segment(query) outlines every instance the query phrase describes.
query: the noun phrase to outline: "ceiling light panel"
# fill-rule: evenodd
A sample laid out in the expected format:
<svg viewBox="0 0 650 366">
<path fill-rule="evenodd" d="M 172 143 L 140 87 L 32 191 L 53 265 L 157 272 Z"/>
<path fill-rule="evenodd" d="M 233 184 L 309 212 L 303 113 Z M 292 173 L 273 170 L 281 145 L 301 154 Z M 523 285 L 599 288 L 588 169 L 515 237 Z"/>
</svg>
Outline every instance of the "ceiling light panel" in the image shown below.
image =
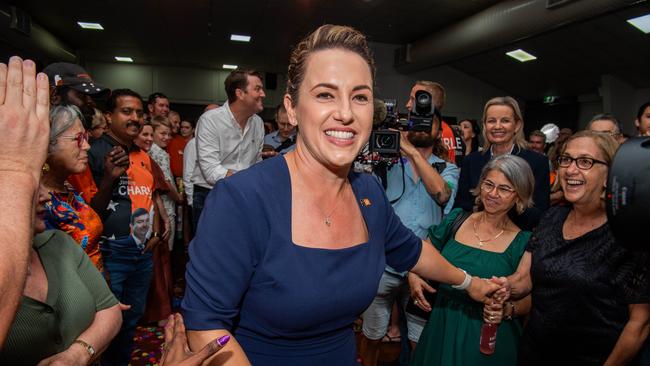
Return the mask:
<svg viewBox="0 0 650 366">
<path fill-rule="evenodd" d="M 130 57 L 115 56 L 115 58 L 117 61 L 124 62 L 133 62 L 133 59 Z"/>
<path fill-rule="evenodd" d="M 647 15 L 646 15 L 630 19 L 627 20 L 627 22 L 643 32 L 647 34 L 650 33 L 650 14 L 649 14 Z"/>
<path fill-rule="evenodd" d="M 101 24 L 97 23 L 87 22 L 77 22 L 77 23 L 81 28 L 86 29 L 100 30 L 104 30 L 104 29 Z"/>
<path fill-rule="evenodd" d="M 235 70 L 239 67 L 237 65 L 223 64 L 223 69 Z"/>
<path fill-rule="evenodd" d="M 535 56 L 521 49 L 517 49 L 506 53 L 506 55 L 507 55 L 521 62 L 525 62 L 534 60 L 538 59 Z"/>
<path fill-rule="evenodd" d="M 244 42 L 250 42 L 251 38 L 251 36 L 243 35 L 231 34 L 230 39 L 231 41 Z"/>
</svg>

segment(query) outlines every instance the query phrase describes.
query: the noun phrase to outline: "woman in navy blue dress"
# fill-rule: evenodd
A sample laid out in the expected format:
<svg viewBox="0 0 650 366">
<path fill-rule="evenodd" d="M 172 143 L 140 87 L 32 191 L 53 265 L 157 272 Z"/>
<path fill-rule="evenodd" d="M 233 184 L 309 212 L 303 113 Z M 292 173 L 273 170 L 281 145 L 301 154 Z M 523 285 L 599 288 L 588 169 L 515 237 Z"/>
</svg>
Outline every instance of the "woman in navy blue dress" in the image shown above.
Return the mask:
<svg viewBox="0 0 650 366">
<path fill-rule="evenodd" d="M 430 244 L 425 244 L 401 224 L 385 196 L 381 185 L 371 176 L 352 173 L 350 167 L 369 137 L 372 125 L 374 64 L 364 36 L 350 27 L 324 25 L 303 40 L 292 53 L 288 73 L 288 84 L 284 102 L 291 124 L 300 127 L 295 151 L 262 162 L 217 183 L 208 197 L 200 220 L 196 237 L 190 246 L 190 260 L 187 271 L 187 291 L 182 305 L 191 348 L 199 349 L 218 336 L 235 335 L 234 339 L 211 361 L 210 365 L 355 365 L 355 340 L 351 324 L 367 307 L 375 296 L 381 275 L 387 264 L 400 271 L 410 270 L 424 277 L 456 285 L 480 301 L 498 285 L 477 279 L 446 262 Z M 245 104 L 250 95 L 243 89 L 238 95 Z"/>
</svg>

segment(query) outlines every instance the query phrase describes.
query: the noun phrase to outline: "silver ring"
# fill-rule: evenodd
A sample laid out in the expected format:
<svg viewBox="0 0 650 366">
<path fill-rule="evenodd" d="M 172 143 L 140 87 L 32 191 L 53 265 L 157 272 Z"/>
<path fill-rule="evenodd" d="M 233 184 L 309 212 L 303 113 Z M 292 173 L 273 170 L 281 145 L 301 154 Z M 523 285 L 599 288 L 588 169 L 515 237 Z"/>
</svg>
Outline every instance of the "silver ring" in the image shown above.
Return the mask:
<svg viewBox="0 0 650 366">
<path fill-rule="evenodd" d="M 492 321 L 496 318 L 495 317 L 494 315 L 490 315 L 489 318 L 490 321 Z"/>
<path fill-rule="evenodd" d="M 419 304 L 419 300 L 415 299 L 414 302 L 415 305 L 418 305 Z"/>
</svg>

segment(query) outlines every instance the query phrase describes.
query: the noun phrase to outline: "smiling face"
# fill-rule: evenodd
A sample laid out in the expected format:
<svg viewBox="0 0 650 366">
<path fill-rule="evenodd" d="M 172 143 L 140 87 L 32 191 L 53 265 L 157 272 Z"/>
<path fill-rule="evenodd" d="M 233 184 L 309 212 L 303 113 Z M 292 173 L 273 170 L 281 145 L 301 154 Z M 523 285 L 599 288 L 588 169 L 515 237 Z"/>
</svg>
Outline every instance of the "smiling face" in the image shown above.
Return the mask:
<svg viewBox="0 0 650 366">
<path fill-rule="evenodd" d="M 242 102 L 245 107 L 254 113 L 260 113 L 263 109 L 263 101 L 265 97 L 265 93 L 261 79 L 259 77 L 252 75 L 247 75 L 248 84 L 244 90 L 238 89 L 237 93 L 240 101 Z"/>
<path fill-rule="evenodd" d="M 516 203 L 518 196 L 513 185 L 500 170 L 491 170 L 486 175 L 479 187 L 480 189 L 480 198 L 486 212 L 493 214 L 507 213 Z"/>
<path fill-rule="evenodd" d="M 115 110 L 107 112 L 106 116 L 109 123 L 109 132 L 122 143 L 127 144 L 131 143 L 139 134 L 143 121 L 143 108 L 141 100 L 135 97 L 126 95 L 117 98 Z"/>
<path fill-rule="evenodd" d="M 173 134 L 178 134 L 181 121 L 180 115 L 179 114 L 174 112 L 175 113 L 169 113 L 169 117 L 168 118 L 171 125 L 171 130 Z"/>
<path fill-rule="evenodd" d="M 153 118 L 153 116 L 161 115 L 167 117 L 169 116 L 170 109 L 169 104 L 169 100 L 166 98 L 156 97 L 154 103 L 148 105 L 149 112 Z"/>
<path fill-rule="evenodd" d="M 69 128 L 58 137 L 56 145 L 51 149 L 47 161 L 51 168 L 56 171 L 68 175 L 80 173 L 86 169 L 88 162 L 88 157 L 87 152 L 90 147 L 87 140 L 82 137 L 80 145 L 76 137 L 84 134 L 85 131 L 80 120 L 76 119 L 70 128 Z"/>
<path fill-rule="evenodd" d="M 514 142 L 515 136 L 521 127 L 521 123 L 516 120 L 514 112 L 512 108 L 506 105 L 491 105 L 486 111 L 486 115 L 484 125 L 486 133 L 486 137 L 491 144 L 500 145 L 506 145 Z"/>
<path fill-rule="evenodd" d="M 145 151 L 149 151 L 153 142 L 153 129 L 151 125 L 144 125 L 140 133 L 134 142 L 136 145 Z"/>
<path fill-rule="evenodd" d="M 154 129 L 153 138 L 154 143 L 159 146 L 159 147 L 164 149 L 166 148 L 171 137 L 171 129 L 168 127 L 163 125 L 159 125 Z"/>
<path fill-rule="evenodd" d="M 299 98 L 295 106 L 291 106 L 291 95 L 285 95 L 285 103 L 290 123 L 300 128 L 297 148 L 325 166 L 332 168 L 349 168 L 370 135 L 373 115 L 373 102 L 372 77 L 370 68 L 364 59 L 354 52 L 341 49 L 328 49 L 312 53 L 307 59 L 304 78 L 298 91 Z"/>
<path fill-rule="evenodd" d="M 545 140 L 543 137 L 535 135 L 531 135 L 529 138 L 529 148 L 532 150 L 541 154 L 544 154 Z"/>
<path fill-rule="evenodd" d="M 607 165 L 595 163 L 589 170 L 578 169 L 575 161 L 565 168 L 560 167 L 558 171 L 561 186 L 566 200 L 575 205 L 599 202 L 606 184 L 608 169 Z M 592 138 L 586 137 L 580 137 L 568 142 L 563 154 L 572 158 L 577 158 L 582 157 L 594 159 L 601 161 L 606 161 L 604 155 Z"/>
</svg>

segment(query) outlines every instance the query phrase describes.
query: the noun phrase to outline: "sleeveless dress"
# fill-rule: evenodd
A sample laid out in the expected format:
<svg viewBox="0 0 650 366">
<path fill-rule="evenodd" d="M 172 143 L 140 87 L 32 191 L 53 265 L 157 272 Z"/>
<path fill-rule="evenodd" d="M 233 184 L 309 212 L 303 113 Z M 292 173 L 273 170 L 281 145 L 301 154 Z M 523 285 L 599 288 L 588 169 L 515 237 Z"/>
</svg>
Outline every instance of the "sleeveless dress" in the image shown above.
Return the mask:
<svg viewBox="0 0 650 366">
<path fill-rule="evenodd" d="M 492 365 L 515 365 L 517 361 L 517 350 L 519 338 L 522 332 L 522 323 L 518 320 L 503 320 L 498 328 L 495 352 L 487 357 L 479 351 L 480 332 L 483 321 L 483 304 L 472 300 L 465 291 L 456 290 L 445 284 L 440 284 L 435 304 L 415 351 L 411 365 L 465 365 L 469 366 Z M 448 238 L 453 221 L 463 210 L 454 208 L 445 218 L 442 223 L 430 229 L 429 238 L 437 248 L 443 247 L 441 254 L 452 264 L 466 270 L 469 274 L 483 278 L 494 276 L 507 276 L 514 273 L 524 252 L 531 233 L 527 231 L 520 231 L 503 253 L 496 253 L 465 245 L 452 238 Z"/>
</svg>

